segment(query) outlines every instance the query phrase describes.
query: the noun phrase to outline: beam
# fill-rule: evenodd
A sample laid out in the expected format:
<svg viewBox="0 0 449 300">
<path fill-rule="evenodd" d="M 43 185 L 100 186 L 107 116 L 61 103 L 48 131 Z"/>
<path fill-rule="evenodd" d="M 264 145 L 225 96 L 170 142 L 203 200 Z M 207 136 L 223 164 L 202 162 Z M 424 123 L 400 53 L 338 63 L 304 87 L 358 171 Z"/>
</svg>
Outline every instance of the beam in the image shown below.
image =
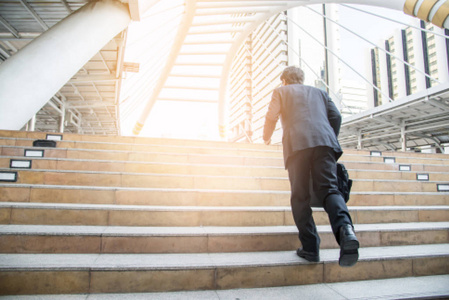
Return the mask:
<svg viewBox="0 0 449 300">
<path fill-rule="evenodd" d="M 12 26 L 1 16 L 0 17 L 0 23 L 14 35 L 14 37 L 19 38 L 20 38 L 19 32 Z"/>
<path fill-rule="evenodd" d="M 128 3 L 131 17 L 133 21 L 141 21 L 142 17 L 145 13 L 147 11 L 160 0 L 129 0 Z"/>
<path fill-rule="evenodd" d="M 97 101 L 93 100 L 91 101 L 68 101 L 64 104 L 69 108 L 80 108 L 97 107 L 110 106 L 115 105 L 115 103 L 111 101 Z"/>
<path fill-rule="evenodd" d="M 136 21 L 140 21 L 141 19 L 141 15 L 140 11 L 139 0 L 129 0 L 129 7 L 131 18 L 132 20 Z"/>
<path fill-rule="evenodd" d="M 242 16 L 240 17 L 236 17 L 222 18 L 215 20 L 205 20 L 197 22 L 195 22 L 191 25 L 194 27 L 199 26 L 220 25 L 227 24 L 244 23 L 248 23 L 252 22 L 256 20 L 254 16 Z"/>
<path fill-rule="evenodd" d="M 436 137 L 424 135 L 422 134 L 416 134 L 414 133 L 409 135 L 414 136 L 419 138 L 428 139 L 429 139 L 435 142 L 435 146 L 439 148 L 443 154 L 445 152 L 444 148 L 441 145 L 441 141 L 436 138 Z"/>
<path fill-rule="evenodd" d="M 449 105 L 446 104 L 441 102 L 434 99 L 429 99 L 428 102 L 430 104 L 437 107 L 449 112 Z"/>
<path fill-rule="evenodd" d="M 173 73 L 169 76 L 174 77 L 179 77 L 196 78 L 212 78 L 219 79 L 220 77 L 221 76 L 210 74 L 189 74 L 177 73 Z"/>
<path fill-rule="evenodd" d="M 403 124 L 399 121 L 395 121 L 391 118 L 392 119 L 389 119 L 384 116 L 378 116 L 373 118 L 374 121 L 378 121 L 382 123 L 383 124 L 392 125 L 392 126 L 400 128 L 402 125 Z"/>
<path fill-rule="evenodd" d="M 378 142 L 380 143 L 377 143 L 383 146 L 387 149 L 389 149 L 393 151 L 396 151 L 397 150 L 395 146 L 389 143 Z"/>
<path fill-rule="evenodd" d="M 36 12 L 30 5 L 26 0 L 19 0 L 21 3 L 26 9 L 41 26 L 44 30 L 45 31 L 49 29 L 48 25 L 44 22 Z"/>
<path fill-rule="evenodd" d="M 196 10 L 196 0 L 186 0 L 186 6 L 184 15 L 180 25 L 173 45 L 166 61 L 166 63 L 149 99 L 148 100 L 139 118 L 134 127 L 133 132 L 134 135 L 138 135 L 144 126 L 145 122 L 166 82 L 175 63 L 175 61 L 181 50 L 182 46 L 190 28 L 194 18 Z"/>
<path fill-rule="evenodd" d="M 12 55 L 10 53 L 4 46 L 0 45 L 0 54 L 4 55 L 7 59 L 8 58 Z"/>
<path fill-rule="evenodd" d="M 27 32 L 18 32 L 19 37 L 14 36 L 11 32 L 11 34 L 7 33 L 0 33 L 0 40 L 5 41 L 19 41 L 17 40 L 24 41 L 33 40 L 42 34 L 40 33 L 33 32 L 35 33 Z"/>
<path fill-rule="evenodd" d="M 121 78 L 118 78 L 113 75 L 76 75 L 74 78 L 70 79 L 69 83 L 82 83 L 101 82 L 113 82 L 118 80 Z"/>
<path fill-rule="evenodd" d="M 61 0 L 61 1 L 65 8 L 69 15 L 70 14 L 74 11 L 70 8 L 70 6 L 66 0 Z"/>
<path fill-rule="evenodd" d="M 216 100 L 212 100 L 196 99 L 185 99 L 173 98 L 166 97 L 158 99 L 160 101 L 168 101 L 185 102 L 192 102 L 207 103 L 211 103 L 216 104 L 217 102 Z"/>
<path fill-rule="evenodd" d="M 168 86 L 168 85 L 164 87 L 168 89 L 176 89 L 193 90 L 210 91 L 218 91 L 218 87 L 214 87 L 198 86 Z"/>
<path fill-rule="evenodd" d="M 100 49 L 99 54 L 99 55 L 103 64 L 104 65 L 106 70 L 108 74 L 111 74 L 111 71 L 107 64 L 105 59 L 104 58 L 102 53 Z"/>
</svg>

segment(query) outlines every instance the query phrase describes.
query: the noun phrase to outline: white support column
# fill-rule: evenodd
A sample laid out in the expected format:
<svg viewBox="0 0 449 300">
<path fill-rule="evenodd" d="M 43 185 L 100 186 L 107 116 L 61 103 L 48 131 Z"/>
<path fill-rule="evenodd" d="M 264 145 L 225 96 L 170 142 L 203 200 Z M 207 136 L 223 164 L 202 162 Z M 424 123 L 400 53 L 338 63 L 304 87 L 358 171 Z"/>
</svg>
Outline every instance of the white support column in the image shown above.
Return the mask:
<svg viewBox="0 0 449 300">
<path fill-rule="evenodd" d="M 36 115 L 33 115 L 31 119 L 30 119 L 28 123 L 29 125 L 27 130 L 30 131 L 35 131 Z"/>
<path fill-rule="evenodd" d="M 360 129 L 358 132 L 358 143 L 357 148 L 358 150 L 362 150 L 363 148 L 362 133 L 362 132 Z"/>
<path fill-rule="evenodd" d="M 407 141 L 406 130 L 405 123 L 406 122 L 402 121 L 401 128 L 401 147 L 403 152 L 406 152 L 407 148 Z"/>
<path fill-rule="evenodd" d="M 127 5 L 115 0 L 99 0 L 101 1 L 90 2 L 80 9 L 57 24 L 34 40 L 24 48 L 0 65 L 0 129 L 18 130 L 49 101 L 54 94 L 91 58 L 110 40 L 127 27 L 131 19 Z"/>
<path fill-rule="evenodd" d="M 61 108 L 61 114 L 59 122 L 59 132 L 62 133 L 64 132 L 65 117 L 66 113 L 65 105 L 62 105 Z"/>
</svg>

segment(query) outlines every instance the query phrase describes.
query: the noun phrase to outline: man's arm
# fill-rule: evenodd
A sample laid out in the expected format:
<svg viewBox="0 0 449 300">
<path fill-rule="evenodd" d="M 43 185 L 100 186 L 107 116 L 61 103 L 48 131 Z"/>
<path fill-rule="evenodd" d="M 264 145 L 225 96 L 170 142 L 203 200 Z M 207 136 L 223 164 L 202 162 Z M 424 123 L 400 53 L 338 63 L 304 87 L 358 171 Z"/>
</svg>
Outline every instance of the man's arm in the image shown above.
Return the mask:
<svg viewBox="0 0 449 300">
<path fill-rule="evenodd" d="M 328 97 L 327 96 L 328 106 L 327 113 L 329 122 L 335 133 L 338 138 L 342 120 L 341 115 L 339 111 L 332 100 Z"/>
<path fill-rule="evenodd" d="M 276 89 L 273 92 L 271 101 L 266 115 L 265 120 L 263 135 L 263 139 L 266 145 L 270 144 L 272 135 L 274 131 L 281 112 L 280 97 L 279 93 Z"/>
</svg>

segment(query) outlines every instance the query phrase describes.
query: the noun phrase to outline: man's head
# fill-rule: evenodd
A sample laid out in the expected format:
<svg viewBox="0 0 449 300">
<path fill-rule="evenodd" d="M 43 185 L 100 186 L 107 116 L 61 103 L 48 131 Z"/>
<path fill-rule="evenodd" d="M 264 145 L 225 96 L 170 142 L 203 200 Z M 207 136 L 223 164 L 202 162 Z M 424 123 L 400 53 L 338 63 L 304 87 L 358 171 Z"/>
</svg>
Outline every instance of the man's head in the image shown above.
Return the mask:
<svg viewBox="0 0 449 300">
<path fill-rule="evenodd" d="M 287 67 L 286 67 L 282 73 L 280 78 L 284 85 L 293 84 L 303 84 L 304 80 L 304 74 L 303 70 L 297 67 L 291 66 Z"/>
</svg>

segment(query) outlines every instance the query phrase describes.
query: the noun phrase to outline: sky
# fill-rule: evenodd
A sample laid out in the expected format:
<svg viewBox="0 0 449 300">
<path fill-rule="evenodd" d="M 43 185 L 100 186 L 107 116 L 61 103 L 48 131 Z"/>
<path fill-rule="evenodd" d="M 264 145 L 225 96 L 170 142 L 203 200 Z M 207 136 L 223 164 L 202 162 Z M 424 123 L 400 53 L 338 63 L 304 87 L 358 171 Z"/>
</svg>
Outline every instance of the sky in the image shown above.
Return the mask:
<svg viewBox="0 0 449 300">
<path fill-rule="evenodd" d="M 168 101 L 158 101 L 153 107 L 140 136 L 194 139 L 221 140 L 218 133 L 218 105 L 209 103 L 180 102 Z M 141 31 L 129 28 L 136 31 L 131 33 L 128 39 L 127 51 L 125 55 L 125 61 L 142 62 L 145 53 L 152 47 L 163 47 L 165 38 L 171 38 L 156 34 L 159 32 L 157 26 L 167 26 L 178 23 L 180 18 L 169 20 L 164 14 L 164 9 L 160 13 L 154 14 L 135 26 L 138 29 L 140 25 Z M 339 5 L 339 22 L 354 31 L 358 34 L 368 38 L 371 42 L 376 43 L 391 36 L 395 28 L 402 28 L 406 26 L 382 19 Z M 340 27 L 340 46 L 342 59 L 347 62 L 362 74 L 366 72 L 366 58 L 365 53 L 373 46 L 355 36 L 344 29 Z M 122 135 L 132 135 L 131 131 L 141 112 L 144 103 L 149 97 L 152 85 L 141 85 L 142 96 L 132 113 L 126 111 L 126 121 L 122 123 Z M 355 5 L 352 6 L 407 23 L 412 19 L 402 12 L 375 7 Z M 342 64 L 341 74 L 343 79 L 365 82 L 360 77 Z M 158 74 L 158 69 L 154 68 L 154 61 L 149 70 L 144 69 L 140 71 Z M 315 59 L 321 65 L 322 56 L 316 57 L 316 52 L 313 57 L 307 58 L 311 60 Z M 136 86 L 127 87 L 126 79 L 123 89 L 134 90 Z M 146 34 L 145 28 L 153 28 L 152 33 Z M 315 13 L 308 11 L 312 15 L 300 16 L 305 20 Z M 148 35 L 148 42 L 144 39 Z M 156 22 L 150 23 L 150 19 Z M 174 0 L 173 5 L 177 5 Z M 182 7 L 178 8 L 182 11 Z"/>
</svg>

